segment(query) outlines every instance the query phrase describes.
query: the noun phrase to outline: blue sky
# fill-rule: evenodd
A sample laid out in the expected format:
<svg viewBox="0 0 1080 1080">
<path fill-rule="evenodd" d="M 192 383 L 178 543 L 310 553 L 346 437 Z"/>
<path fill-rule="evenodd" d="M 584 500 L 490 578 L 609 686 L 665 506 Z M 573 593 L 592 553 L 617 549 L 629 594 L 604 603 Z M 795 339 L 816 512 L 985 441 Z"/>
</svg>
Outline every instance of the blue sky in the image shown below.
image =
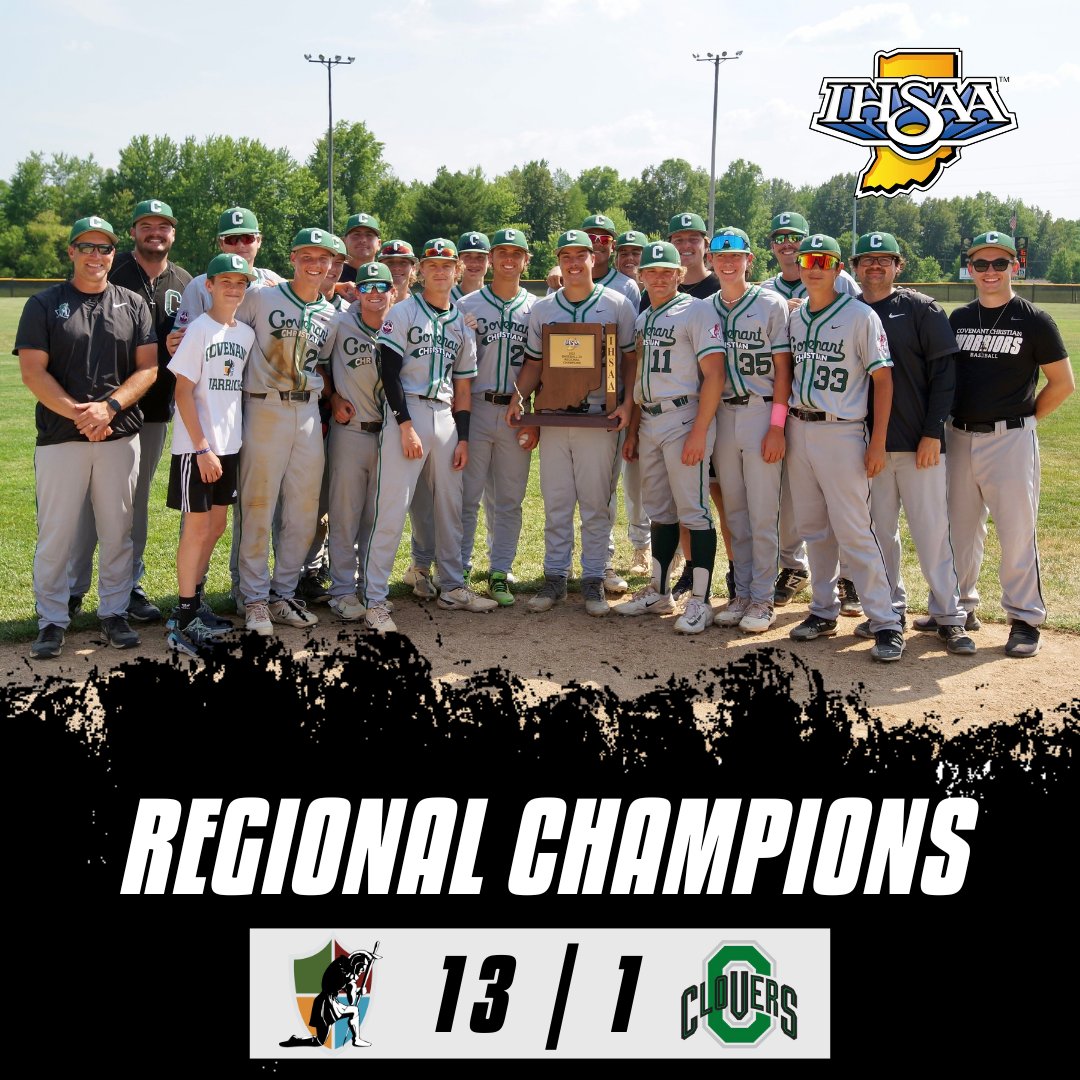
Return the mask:
<svg viewBox="0 0 1080 1080">
<path fill-rule="evenodd" d="M 402 179 L 430 180 L 440 164 L 455 170 L 480 165 L 489 177 L 539 156 L 573 174 L 602 163 L 631 176 L 669 156 L 709 168 L 713 69 L 690 58 L 693 52 L 744 50 L 741 60 L 721 66 L 717 174 L 739 156 L 795 184 L 820 182 L 840 171 L 859 171 L 868 153 L 809 130 L 822 78 L 870 74 L 877 49 L 960 47 L 966 75 L 1009 76 L 1000 93 L 1018 120 L 1018 130 L 968 148 L 931 191 L 942 198 L 985 190 L 1022 199 L 1060 216 L 1080 217 L 1080 148 L 1066 119 L 1080 90 L 1080 66 L 1071 50 L 1058 57 L 1053 41 L 1076 41 L 1080 18 L 1061 2 L 967 4 L 941 13 L 917 3 L 721 3 L 696 0 L 539 0 L 528 6 L 517 0 L 400 0 L 390 3 L 310 7 L 269 0 L 253 5 L 194 0 L 151 7 L 128 0 L 41 0 L 14 13 L 5 3 L 6 86 L 22 88 L 21 105 L 5 114 L 0 177 L 33 150 L 94 155 L 104 166 L 114 165 L 120 148 L 135 134 L 248 135 L 303 159 L 326 124 L 326 71 L 303 60 L 304 52 L 355 55 L 357 62 L 334 73 L 335 118 L 364 121 L 385 145 L 385 157 Z M 534 89 L 528 96 L 520 89 L 526 72 Z"/>
</svg>

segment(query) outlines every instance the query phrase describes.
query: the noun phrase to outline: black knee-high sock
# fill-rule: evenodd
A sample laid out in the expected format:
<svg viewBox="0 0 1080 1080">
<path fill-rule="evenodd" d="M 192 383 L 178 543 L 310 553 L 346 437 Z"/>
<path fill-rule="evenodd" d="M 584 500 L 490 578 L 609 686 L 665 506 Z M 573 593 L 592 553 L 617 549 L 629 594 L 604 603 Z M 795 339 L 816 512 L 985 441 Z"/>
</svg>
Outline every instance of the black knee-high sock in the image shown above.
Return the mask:
<svg viewBox="0 0 1080 1080">
<path fill-rule="evenodd" d="M 711 579 L 716 556 L 717 544 L 717 534 L 714 528 L 690 530 L 691 561 L 693 568 L 693 596 L 704 601 L 711 594 Z"/>
<path fill-rule="evenodd" d="M 679 523 L 669 524 L 662 524 L 654 522 L 651 525 L 651 539 L 652 557 L 659 565 L 659 591 L 666 594 L 669 590 L 668 574 L 671 563 L 678 548 L 679 540 Z"/>
</svg>

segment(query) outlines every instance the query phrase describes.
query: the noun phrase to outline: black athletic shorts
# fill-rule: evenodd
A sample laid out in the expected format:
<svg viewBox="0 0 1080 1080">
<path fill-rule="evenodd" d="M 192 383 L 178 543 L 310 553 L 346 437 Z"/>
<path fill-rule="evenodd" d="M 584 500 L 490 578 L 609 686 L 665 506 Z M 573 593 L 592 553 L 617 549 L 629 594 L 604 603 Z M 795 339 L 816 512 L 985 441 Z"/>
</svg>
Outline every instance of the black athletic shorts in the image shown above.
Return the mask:
<svg viewBox="0 0 1080 1080">
<path fill-rule="evenodd" d="M 193 453 L 173 454 L 170 472 L 166 505 L 170 508 L 186 512 L 209 512 L 213 505 L 225 506 L 237 503 L 238 454 L 221 456 L 222 477 L 210 485 L 201 479 L 198 462 L 198 456 Z"/>
</svg>

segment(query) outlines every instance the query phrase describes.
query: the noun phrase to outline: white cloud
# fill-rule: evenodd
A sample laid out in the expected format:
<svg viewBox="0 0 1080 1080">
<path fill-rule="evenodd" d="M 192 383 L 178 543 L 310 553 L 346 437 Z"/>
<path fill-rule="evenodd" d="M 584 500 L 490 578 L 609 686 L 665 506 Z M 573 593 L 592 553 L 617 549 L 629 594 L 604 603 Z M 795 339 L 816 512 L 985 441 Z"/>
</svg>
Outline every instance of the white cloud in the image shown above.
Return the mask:
<svg viewBox="0 0 1080 1080">
<path fill-rule="evenodd" d="M 969 26 L 971 21 L 968 15 L 957 12 L 935 12 L 930 15 L 930 24 L 935 27 L 941 27 L 947 29 L 955 29 Z"/>
<path fill-rule="evenodd" d="M 811 42 L 833 37 L 838 37 L 877 23 L 888 22 L 891 36 L 913 38 L 921 32 L 910 5 L 905 3 L 866 5 L 849 9 L 820 23 L 798 26 L 784 38 L 789 41 Z"/>
<path fill-rule="evenodd" d="M 1063 63 L 1054 70 L 1050 71 L 1034 71 L 1010 77 L 1008 87 L 1020 89 L 1049 90 L 1080 82 L 1080 65 L 1072 63 Z"/>
</svg>

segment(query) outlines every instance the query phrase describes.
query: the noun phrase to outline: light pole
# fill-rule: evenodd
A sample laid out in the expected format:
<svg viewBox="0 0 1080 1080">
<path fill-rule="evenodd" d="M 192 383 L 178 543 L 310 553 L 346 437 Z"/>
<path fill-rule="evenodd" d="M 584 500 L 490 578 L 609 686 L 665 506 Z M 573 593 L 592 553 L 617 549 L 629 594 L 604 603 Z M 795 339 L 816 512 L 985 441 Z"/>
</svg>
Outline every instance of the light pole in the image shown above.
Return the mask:
<svg viewBox="0 0 1080 1080">
<path fill-rule="evenodd" d="M 708 224 L 709 238 L 713 236 L 715 224 L 715 162 L 717 123 L 719 66 L 726 61 L 739 59 L 742 55 L 742 50 L 740 50 L 730 57 L 726 51 L 719 54 L 708 52 L 704 55 L 696 53 L 692 55 L 695 60 L 701 62 L 708 62 L 714 64 L 714 91 L 710 180 Z"/>
<path fill-rule="evenodd" d="M 325 66 L 328 74 L 328 111 L 329 115 L 328 130 L 328 231 L 332 233 L 334 228 L 333 217 L 333 116 L 332 93 L 332 71 L 335 66 L 353 64 L 355 57 L 342 58 L 341 54 L 331 57 L 320 53 L 316 58 L 310 54 L 304 54 L 307 61 Z"/>
</svg>

